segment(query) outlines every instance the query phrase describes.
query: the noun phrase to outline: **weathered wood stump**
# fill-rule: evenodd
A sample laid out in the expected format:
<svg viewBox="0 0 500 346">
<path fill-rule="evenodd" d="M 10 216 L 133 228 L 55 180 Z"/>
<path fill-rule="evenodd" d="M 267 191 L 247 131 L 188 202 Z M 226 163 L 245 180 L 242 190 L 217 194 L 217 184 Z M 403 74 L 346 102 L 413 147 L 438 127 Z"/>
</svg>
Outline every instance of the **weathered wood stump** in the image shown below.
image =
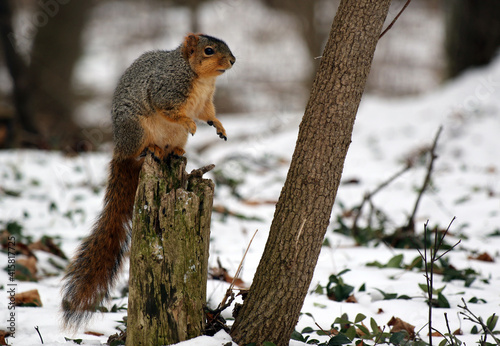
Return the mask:
<svg viewBox="0 0 500 346">
<path fill-rule="evenodd" d="M 203 173 L 211 169 L 213 165 L 194 171 L 189 174 L 185 172 L 186 158 L 170 158 L 166 161 L 156 162 L 149 154 L 142 167 L 135 203 L 132 231 L 127 332 L 126 345 L 167 345 L 201 335 L 204 328 L 204 319 L 203 306 L 206 301 L 206 286 L 209 250 L 210 226 L 214 187 L 213 181 L 202 178 Z"/>
</svg>

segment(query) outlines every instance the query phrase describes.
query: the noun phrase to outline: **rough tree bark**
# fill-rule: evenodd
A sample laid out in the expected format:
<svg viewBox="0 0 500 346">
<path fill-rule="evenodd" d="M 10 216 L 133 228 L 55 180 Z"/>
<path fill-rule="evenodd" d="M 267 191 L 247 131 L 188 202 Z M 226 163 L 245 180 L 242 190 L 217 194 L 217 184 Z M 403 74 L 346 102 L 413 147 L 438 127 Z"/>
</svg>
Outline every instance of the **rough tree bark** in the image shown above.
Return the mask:
<svg viewBox="0 0 500 346">
<path fill-rule="evenodd" d="M 203 307 L 206 301 L 206 286 L 208 265 L 210 225 L 214 187 L 213 181 L 202 178 L 202 174 L 211 168 L 197 170 L 188 175 L 185 171 L 186 158 L 171 158 L 169 162 L 156 163 L 149 154 L 141 171 L 135 203 L 132 232 L 127 338 L 126 345 L 163 345 L 176 343 L 202 334 L 204 327 L 204 316 Z"/>
<path fill-rule="evenodd" d="M 266 340 L 279 346 L 288 345 L 290 336 L 297 322 L 304 299 L 308 291 L 330 217 L 333 204 L 339 184 L 347 151 L 350 144 L 353 125 L 369 71 L 377 42 L 390 5 L 390 0 L 343 0 L 339 6 L 302 121 L 290 168 L 276 208 L 267 243 L 247 298 L 237 315 L 230 334 L 237 343 L 243 345 L 254 342 L 259 346 Z"/>
</svg>

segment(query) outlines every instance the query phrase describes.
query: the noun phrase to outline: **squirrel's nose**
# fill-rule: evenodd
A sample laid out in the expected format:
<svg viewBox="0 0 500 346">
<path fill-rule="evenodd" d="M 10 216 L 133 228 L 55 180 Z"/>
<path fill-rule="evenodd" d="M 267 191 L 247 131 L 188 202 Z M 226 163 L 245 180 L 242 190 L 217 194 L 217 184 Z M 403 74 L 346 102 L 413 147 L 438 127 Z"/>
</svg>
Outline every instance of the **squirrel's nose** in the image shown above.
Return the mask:
<svg viewBox="0 0 500 346">
<path fill-rule="evenodd" d="M 231 64 L 231 65 L 235 65 L 234 64 L 236 60 L 236 59 L 233 55 L 233 57 L 229 59 L 229 60 Z"/>
</svg>

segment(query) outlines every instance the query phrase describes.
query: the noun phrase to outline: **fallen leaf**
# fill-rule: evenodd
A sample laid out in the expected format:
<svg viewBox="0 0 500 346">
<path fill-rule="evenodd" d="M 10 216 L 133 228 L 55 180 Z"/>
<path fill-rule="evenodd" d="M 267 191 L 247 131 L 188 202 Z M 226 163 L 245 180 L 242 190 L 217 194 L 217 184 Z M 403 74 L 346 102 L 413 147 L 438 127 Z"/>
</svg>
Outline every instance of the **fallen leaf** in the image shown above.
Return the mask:
<svg viewBox="0 0 500 346">
<path fill-rule="evenodd" d="M 30 256 L 26 258 L 21 258 L 17 259 L 17 263 L 15 264 L 19 264 L 27 268 L 32 275 L 35 276 L 37 272 L 37 260 L 34 256 Z"/>
<path fill-rule="evenodd" d="M 474 257 L 475 256 L 469 256 L 468 259 L 479 260 L 479 261 L 490 262 L 494 262 L 494 259 L 486 252 L 483 253 L 478 255 Z"/>
<path fill-rule="evenodd" d="M 36 257 L 32 251 L 31 251 L 27 245 L 19 241 L 16 241 L 15 248 L 17 254 L 23 254 L 23 255 Z M 2 248 L 6 249 L 10 244 L 9 237 L 11 236 L 9 232 L 5 230 L 0 233 L 0 244 Z"/>
<path fill-rule="evenodd" d="M 381 308 L 379 308 L 377 312 L 377 314 L 385 313 L 383 312 L 385 311 Z"/>
<path fill-rule="evenodd" d="M 16 294 L 15 297 L 15 305 L 18 306 L 42 307 L 42 304 L 41 299 L 39 293 L 37 289 L 33 289 L 35 290 L 32 290 Z"/>
<path fill-rule="evenodd" d="M 55 255 L 64 259 L 67 259 L 67 257 L 57 244 L 55 244 L 52 237 L 45 236 L 36 242 L 29 245 L 27 246 L 31 250 L 39 250 L 47 252 Z"/>
<path fill-rule="evenodd" d="M 30 281 L 35 282 L 39 280 L 36 275 L 37 271 L 37 258 L 34 256 L 29 256 L 29 257 L 17 259 L 15 276 L 16 280 L 23 281 Z"/>
<path fill-rule="evenodd" d="M 10 336 L 11 334 L 11 332 L 2 330 L 0 330 L 0 345 L 8 345 L 5 339 L 5 338 Z"/>
<path fill-rule="evenodd" d="M 345 301 L 345 302 L 350 303 L 357 303 L 357 301 L 354 295 L 353 294 L 349 296 Z"/>
<path fill-rule="evenodd" d="M 233 278 L 234 280 L 234 284 L 236 287 L 243 288 L 243 289 L 248 288 L 244 281 L 239 278 L 234 279 L 233 277 L 229 275 L 226 269 L 222 267 L 214 267 L 209 269 L 209 274 L 213 279 L 227 282 L 228 283 L 233 283 Z"/>
<path fill-rule="evenodd" d="M 409 337 L 411 340 L 415 338 L 415 326 L 412 325 L 396 317 L 392 317 L 388 323 L 387 324 L 388 326 L 392 326 L 391 333 L 395 333 L 404 330 L 408 333 Z"/>
<path fill-rule="evenodd" d="M 439 332 L 438 331 L 434 331 L 432 334 L 433 337 L 443 337 L 443 335 Z"/>
<path fill-rule="evenodd" d="M 461 329 L 459 328 L 453 332 L 453 335 L 463 335 L 463 333 Z"/>
<path fill-rule="evenodd" d="M 84 334 L 89 335 L 98 336 L 102 336 L 105 334 L 91 331 L 85 331 Z"/>
</svg>

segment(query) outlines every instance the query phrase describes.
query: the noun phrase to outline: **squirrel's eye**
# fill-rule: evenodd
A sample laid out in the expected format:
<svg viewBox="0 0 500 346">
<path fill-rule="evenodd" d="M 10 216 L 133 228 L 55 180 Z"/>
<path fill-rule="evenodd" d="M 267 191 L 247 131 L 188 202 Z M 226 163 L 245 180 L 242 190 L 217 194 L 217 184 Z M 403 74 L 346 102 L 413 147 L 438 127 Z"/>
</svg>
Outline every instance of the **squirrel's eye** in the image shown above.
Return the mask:
<svg viewBox="0 0 500 346">
<path fill-rule="evenodd" d="M 213 55 L 215 53 L 214 49 L 210 47 L 206 47 L 204 51 L 205 54 L 208 55 Z"/>
</svg>

